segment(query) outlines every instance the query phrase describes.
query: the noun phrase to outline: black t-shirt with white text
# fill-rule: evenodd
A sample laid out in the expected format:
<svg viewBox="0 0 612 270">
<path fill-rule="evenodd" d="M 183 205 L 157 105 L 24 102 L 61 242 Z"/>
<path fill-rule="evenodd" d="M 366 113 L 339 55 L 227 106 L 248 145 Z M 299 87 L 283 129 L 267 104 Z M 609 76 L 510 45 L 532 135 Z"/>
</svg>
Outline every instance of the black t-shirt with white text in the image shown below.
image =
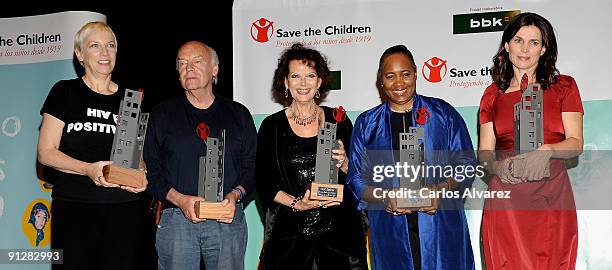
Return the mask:
<svg viewBox="0 0 612 270">
<path fill-rule="evenodd" d="M 59 147 L 60 151 L 73 158 L 86 162 L 93 162 L 110 160 L 120 102 L 124 98 L 125 88 L 120 87 L 118 91 L 110 95 L 100 94 L 90 89 L 81 78 L 76 79 L 59 81 L 53 86 L 46 99 L 40 112 L 42 114 L 46 113 L 64 122 L 64 126 Z M 118 188 L 108 188 L 96 186 L 88 176 L 66 173 L 47 167 L 43 172 L 44 180 L 54 184 L 52 198 L 78 202 L 101 203 L 115 203 L 133 201 L 139 199 L 138 195 L 126 191 Z"/>
</svg>

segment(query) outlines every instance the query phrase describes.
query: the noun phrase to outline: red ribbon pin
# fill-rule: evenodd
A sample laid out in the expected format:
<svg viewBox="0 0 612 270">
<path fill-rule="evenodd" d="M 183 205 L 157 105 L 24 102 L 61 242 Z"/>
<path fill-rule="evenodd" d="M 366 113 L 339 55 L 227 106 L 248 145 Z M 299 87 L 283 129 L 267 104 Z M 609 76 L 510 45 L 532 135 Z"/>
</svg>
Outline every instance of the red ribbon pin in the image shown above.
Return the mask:
<svg viewBox="0 0 612 270">
<path fill-rule="evenodd" d="M 210 133 L 210 129 L 206 124 L 202 122 L 196 128 L 196 132 L 197 136 L 201 138 L 202 140 L 206 141 Z"/>
<path fill-rule="evenodd" d="M 521 92 L 524 92 L 526 89 L 528 85 L 528 77 L 526 73 L 522 76 L 522 78 L 520 84 L 520 88 Z"/>
<path fill-rule="evenodd" d="M 419 125 L 423 125 L 429 122 L 430 116 L 430 114 L 426 108 L 420 108 L 414 112 L 414 119 Z"/>
<path fill-rule="evenodd" d="M 343 107 L 344 106 L 340 106 L 336 108 L 334 108 L 333 112 L 333 116 L 336 121 L 336 123 L 339 123 L 345 120 L 347 116 L 346 111 Z"/>
</svg>

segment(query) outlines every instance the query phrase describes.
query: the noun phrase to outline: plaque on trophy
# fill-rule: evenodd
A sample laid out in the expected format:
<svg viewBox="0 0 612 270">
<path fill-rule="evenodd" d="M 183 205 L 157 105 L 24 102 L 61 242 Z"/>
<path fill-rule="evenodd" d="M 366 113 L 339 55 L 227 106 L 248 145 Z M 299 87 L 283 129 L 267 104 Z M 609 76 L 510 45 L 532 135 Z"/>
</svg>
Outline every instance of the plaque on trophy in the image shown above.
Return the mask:
<svg viewBox="0 0 612 270">
<path fill-rule="evenodd" d="M 399 186 L 402 191 L 408 191 L 410 196 L 400 198 L 396 198 L 396 207 L 403 209 L 417 210 L 426 207 L 431 207 L 433 204 L 433 199 L 427 196 L 423 197 L 420 195 L 429 195 L 429 192 L 425 186 L 425 182 L 421 175 L 418 174 L 413 176 L 402 175 L 399 179 Z M 409 127 L 408 132 L 400 133 L 399 136 L 399 162 L 402 166 L 407 165 L 411 167 L 421 166 L 424 159 L 424 127 Z"/>
<path fill-rule="evenodd" d="M 110 158 L 114 163 L 110 165 L 106 165 L 103 169 L 103 174 L 107 182 L 137 188 L 141 188 L 145 186 L 145 171 L 140 169 L 143 147 L 148 119 L 148 114 L 140 112 L 143 92 L 126 89 L 124 97 L 120 104 L 120 108 L 116 118 L 117 125 Z"/>
<path fill-rule="evenodd" d="M 518 155 L 538 149 L 544 143 L 543 120 L 543 92 L 539 83 L 536 83 L 527 85 L 525 90 L 522 94 L 520 101 L 514 105 L 513 115 L 514 131 L 514 153 Z M 519 178 L 523 173 L 522 171 L 525 165 L 525 159 L 514 159 L 512 163 L 512 175 Z M 544 177 L 550 177 L 549 164 L 544 167 Z"/>
<path fill-rule="evenodd" d="M 212 219 L 214 220 L 225 219 L 232 216 L 233 214 L 229 206 L 222 206 L 223 196 L 224 164 L 225 144 L 225 129 L 220 134 L 220 138 L 210 137 L 206 136 L 206 155 L 201 157 L 199 161 L 198 196 L 204 198 L 204 202 L 200 201 L 195 204 L 195 212 L 198 218 L 205 219 Z"/>
<path fill-rule="evenodd" d="M 332 150 L 338 147 L 336 136 L 337 125 L 329 122 L 325 122 L 323 127 L 319 131 L 317 138 L 316 165 L 315 170 L 315 176 L 314 180 L 310 185 L 311 194 L 310 197 L 313 200 L 342 202 L 343 198 L 343 191 L 344 185 L 338 183 L 338 173 L 337 160 L 332 158 Z"/>
</svg>

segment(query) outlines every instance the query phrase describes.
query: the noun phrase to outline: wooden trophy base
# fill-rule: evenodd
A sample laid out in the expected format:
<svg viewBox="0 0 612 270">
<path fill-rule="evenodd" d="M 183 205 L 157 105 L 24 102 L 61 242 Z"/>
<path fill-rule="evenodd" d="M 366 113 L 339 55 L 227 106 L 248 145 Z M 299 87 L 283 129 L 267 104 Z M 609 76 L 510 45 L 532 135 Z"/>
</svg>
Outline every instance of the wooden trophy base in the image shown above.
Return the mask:
<svg viewBox="0 0 612 270">
<path fill-rule="evenodd" d="M 107 182 L 117 184 L 123 186 L 127 186 L 135 188 L 141 188 L 145 187 L 145 181 L 146 175 L 143 170 L 134 169 L 111 165 L 107 165 L 103 167 L 103 175 Z"/>
<path fill-rule="evenodd" d="M 421 197 L 420 194 L 427 195 L 431 194 L 429 188 L 423 188 L 420 190 L 415 192 L 409 193 L 413 196 L 406 198 L 395 198 L 397 208 L 401 209 L 414 210 L 418 210 L 422 208 L 431 207 L 433 206 L 433 199 L 428 196 L 424 197 Z"/>
<path fill-rule="evenodd" d="M 195 203 L 195 212 L 197 217 L 201 219 L 210 219 L 214 220 L 227 219 L 233 216 L 230 206 L 223 206 L 221 202 L 212 203 L 210 202 L 204 202 L 200 201 Z"/>
<path fill-rule="evenodd" d="M 327 201 L 331 201 L 342 202 L 343 198 L 343 191 L 344 185 L 340 184 L 327 184 L 312 182 L 310 185 L 310 200 Z"/>
<path fill-rule="evenodd" d="M 526 160 L 523 158 L 519 159 L 513 159 L 512 162 L 512 176 L 517 178 L 522 176 L 523 174 L 523 169 L 525 165 Z M 543 178 L 549 178 L 550 176 L 550 171 L 549 164 L 551 163 L 547 163 L 545 167 L 543 169 L 544 171 Z M 537 180 L 532 180 L 535 181 L 539 181 Z M 540 179 L 538 180 L 542 180 L 544 179 Z"/>
</svg>

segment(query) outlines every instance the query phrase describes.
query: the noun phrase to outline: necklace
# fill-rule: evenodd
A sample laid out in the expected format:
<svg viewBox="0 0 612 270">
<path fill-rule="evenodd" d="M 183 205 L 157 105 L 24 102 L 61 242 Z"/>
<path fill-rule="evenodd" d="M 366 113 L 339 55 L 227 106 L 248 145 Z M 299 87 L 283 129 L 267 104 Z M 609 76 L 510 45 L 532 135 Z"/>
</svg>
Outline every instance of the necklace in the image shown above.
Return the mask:
<svg viewBox="0 0 612 270">
<path fill-rule="evenodd" d="M 294 121 L 298 124 L 302 126 L 304 126 L 308 125 L 312 123 L 316 120 L 318 119 L 319 111 L 318 106 L 314 105 L 311 110 L 311 114 L 305 117 L 301 117 L 296 113 L 297 109 L 295 106 L 290 106 L 289 115 L 289 119 L 293 120 Z"/>
<path fill-rule="evenodd" d="M 404 113 L 411 112 L 413 108 L 414 105 L 411 105 L 410 107 L 405 110 L 397 110 L 397 111 L 391 108 L 391 111 L 399 113 Z"/>
<path fill-rule="evenodd" d="M 412 111 L 413 105 L 411 106 L 406 110 L 402 116 L 403 122 L 402 120 L 403 126 L 403 132 L 406 133 L 406 115 L 408 115 L 408 113 Z"/>
</svg>

